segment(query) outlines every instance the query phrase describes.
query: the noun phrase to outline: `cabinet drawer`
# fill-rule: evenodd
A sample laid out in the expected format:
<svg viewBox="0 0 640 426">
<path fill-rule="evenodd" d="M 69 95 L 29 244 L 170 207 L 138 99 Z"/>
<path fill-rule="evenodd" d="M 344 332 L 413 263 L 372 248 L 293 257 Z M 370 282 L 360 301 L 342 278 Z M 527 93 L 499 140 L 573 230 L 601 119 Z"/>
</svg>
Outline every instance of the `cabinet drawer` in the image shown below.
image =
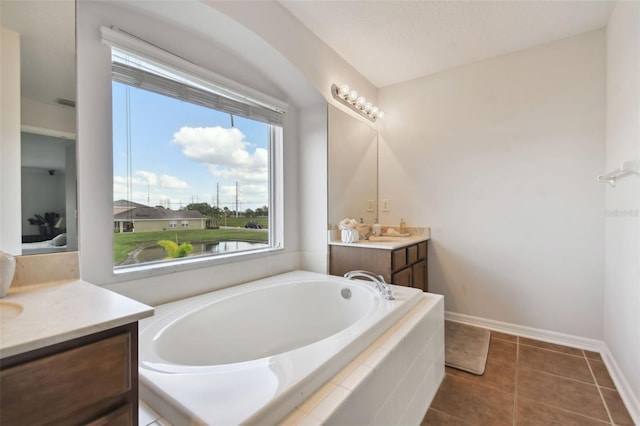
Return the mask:
<svg viewBox="0 0 640 426">
<path fill-rule="evenodd" d="M 415 263 L 418 259 L 418 245 L 415 245 L 407 247 L 407 263 L 410 264 Z"/>
<path fill-rule="evenodd" d="M 114 336 L 100 341 L 14 366 L 0 371 L 0 422 L 3 426 L 48 423 L 67 416 L 73 412 L 107 398 L 124 393 L 131 389 L 130 376 L 132 366 L 130 357 L 131 349 L 131 335 L 127 333 Z"/>
<path fill-rule="evenodd" d="M 133 404 L 128 403 L 124 406 L 117 409 L 91 422 L 86 424 L 85 426 L 130 426 L 135 423 L 133 412 Z M 137 412 L 136 415 L 137 418 Z"/>
<path fill-rule="evenodd" d="M 418 243 L 418 259 L 426 259 L 427 257 L 427 243 L 426 241 L 424 242 Z"/>
<path fill-rule="evenodd" d="M 399 249 L 392 252 L 392 270 L 396 270 L 400 269 L 404 267 L 408 264 L 407 261 L 407 252 L 405 248 L 401 248 L 403 249 Z"/>
</svg>

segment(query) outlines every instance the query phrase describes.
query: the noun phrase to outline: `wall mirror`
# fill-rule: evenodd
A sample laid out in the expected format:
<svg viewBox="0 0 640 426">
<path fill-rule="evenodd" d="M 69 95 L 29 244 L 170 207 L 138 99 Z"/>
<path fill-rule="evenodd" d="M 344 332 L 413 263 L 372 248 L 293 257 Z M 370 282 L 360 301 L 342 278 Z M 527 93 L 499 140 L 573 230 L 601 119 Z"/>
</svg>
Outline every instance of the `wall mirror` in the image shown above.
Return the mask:
<svg viewBox="0 0 640 426">
<path fill-rule="evenodd" d="M 21 198 L 20 224 L 15 224 L 22 230 L 22 255 L 77 250 L 76 189 L 76 115 L 75 110 L 76 82 L 75 27 L 75 2 L 71 0 L 45 1 L 1 0 L 0 5 L 1 26 L 19 34 L 20 44 L 20 128 L 21 174 L 20 178 Z"/>
<path fill-rule="evenodd" d="M 336 227 L 342 219 L 349 217 L 358 220 L 362 219 L 366 225 L 371 225 L 377 217 L 378 161 L 377 131 L 362 121 L 346 113 L 332 105 L 328 105 L 328 223 Z"/>
</svg>

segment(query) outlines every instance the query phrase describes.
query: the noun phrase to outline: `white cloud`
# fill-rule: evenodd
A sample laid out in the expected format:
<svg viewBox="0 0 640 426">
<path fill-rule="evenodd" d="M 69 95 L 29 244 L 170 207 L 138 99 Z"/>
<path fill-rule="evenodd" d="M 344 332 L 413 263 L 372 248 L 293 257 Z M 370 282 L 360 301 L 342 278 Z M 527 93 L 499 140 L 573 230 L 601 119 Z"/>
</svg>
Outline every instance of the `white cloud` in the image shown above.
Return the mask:
<svg viewBox="0 0 640 426">
<path fill-rule="evenodd" d="M 144 184 L 155 185 L 157 185 L 157 174 L 152 172 L 142 171 L 137 171 L 133 174 L 136 176 L 140 176 Z"/>
<path fill-rule="evenodd" d="M 164 174 L 160 176 L 160 186 L 164 188 L 175 189 L 187 189 L 191 187 L 188 183 L 184 181 L 177 177 Z"/>
<path fill-rule="evenodd" d="M 114 176 L 113 180 L 114 184 L 126 186 L 129 181 L 133 185 L 142 185 L 146 186 L 147 184 L 152 185 L 157 185 L 157 176 L 155 173 L 143 171 L 134 172 L 134 177 Z"/>
<path fill-rule="evenodd" d="M 237 128 L 224 128 L 218 126 L 202 128 L 184 127 L 175 133 L 173 143 L 181 147 L 183 154 L 188 158 L 204 164 L 213 176 L 245 182 L 266 182 L 268 178 L 268 151 L 263 148 L 257 148 L 252 155 L 246 148 L 250 145 L 245 139 L 245 135 Z"/>
</svg>

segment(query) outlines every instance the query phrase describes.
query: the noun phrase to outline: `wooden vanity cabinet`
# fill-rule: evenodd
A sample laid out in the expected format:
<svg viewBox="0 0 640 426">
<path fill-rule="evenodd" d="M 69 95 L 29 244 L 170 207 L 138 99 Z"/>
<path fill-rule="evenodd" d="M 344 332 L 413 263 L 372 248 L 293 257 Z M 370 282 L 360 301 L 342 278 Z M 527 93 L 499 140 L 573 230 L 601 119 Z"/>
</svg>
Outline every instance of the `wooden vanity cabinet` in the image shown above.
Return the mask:
<svg viewBox="0 0 640 426">
<path fill-rule="evenodd" d="M 135 322 L 129 324 L 0 360 L 0 422 L 1 426 L 20 425 L 122 425 L 138 425 L 138 349 L 137 344 L 138 326 Z"/>
<path fill-rule="evenodd" d="M 393 284 L 417 288 L 428 292 L 427 255 L 427 241 L 423 241 L 408 246 L 390 250 L 355 245 L 351 246 L 335 245 L 330 245 L 330 274 L 341 276 L 352 270 L 366 270 L 383 276 L 386 282 Z"/>
</svg>

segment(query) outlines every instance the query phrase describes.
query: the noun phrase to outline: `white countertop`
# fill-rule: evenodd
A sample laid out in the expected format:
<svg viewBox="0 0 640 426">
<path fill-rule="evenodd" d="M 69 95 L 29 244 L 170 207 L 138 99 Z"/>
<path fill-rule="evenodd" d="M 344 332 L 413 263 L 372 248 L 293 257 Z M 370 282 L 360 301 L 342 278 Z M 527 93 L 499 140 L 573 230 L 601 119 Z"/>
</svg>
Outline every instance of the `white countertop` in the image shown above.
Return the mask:
<svg viewBox="0 0 640 426">
<path fill-rule="evenodd" d="M 153 315 L 153 308 L 139 302 L 92 284 L 77 280 L 64 283 L 51 283 L 11 289 L 6 297 L 0 299 L 0 359 L 98 332 L 133 322 Z"/>
<path fill-rule="evenodd" d="M 429 240 L 430 236 L 428 232 L 427 233 L 418 235 L 413 235 L 406 237 L 390 237 L 392 241 L 378 241 L 360 240 L 355 243 L 344 243 L 340 241 L 330 241 L 328 245 L 345 246 L 359 248 L 367 248 L 376 249 L 393 250 L 414 244 L 420 242 Z M 384 237 L 380 237 L 380 239 L 384 239 Z"/>
</svg>

